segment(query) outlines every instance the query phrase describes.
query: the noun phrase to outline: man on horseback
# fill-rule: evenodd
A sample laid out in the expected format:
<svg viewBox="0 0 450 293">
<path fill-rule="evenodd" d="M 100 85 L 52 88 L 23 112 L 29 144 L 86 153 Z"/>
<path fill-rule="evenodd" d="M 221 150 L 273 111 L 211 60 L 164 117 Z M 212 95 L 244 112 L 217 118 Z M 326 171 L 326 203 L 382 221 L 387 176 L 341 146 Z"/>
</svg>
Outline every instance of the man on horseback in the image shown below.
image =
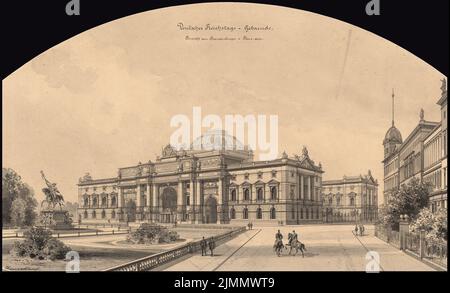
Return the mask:
<svg viewBox="0 0 450 293">
<path fill-rule="evenodd" d="M 275 238 L 274 249 L 277 253 L 277 254 L 279 257 L 281 253 L 281 249 L 284 248 L 283 241 L 282 242 L 283 236 L 280 231 L 279 229 L 278 231 L 275 235 Z"/>
<path fill-rule="evenodd" d="M 279 229 L 278 231 L 275 235 L 275 239 L 276 243 L 278 241 L 282 241 L 283 237 L 282 233 L 281 233 Z"/>
<path fill-rule="evenodd" d="M 293 242 L 294 244 L 297 243 L 298 239 L 298 235 L 295 231 L 294 229 L 291 234 L 290 232 L 289 235 L 291 237 L 288 237 L 290 247 L 291 245 L 292 247 Z"/>
</svg>

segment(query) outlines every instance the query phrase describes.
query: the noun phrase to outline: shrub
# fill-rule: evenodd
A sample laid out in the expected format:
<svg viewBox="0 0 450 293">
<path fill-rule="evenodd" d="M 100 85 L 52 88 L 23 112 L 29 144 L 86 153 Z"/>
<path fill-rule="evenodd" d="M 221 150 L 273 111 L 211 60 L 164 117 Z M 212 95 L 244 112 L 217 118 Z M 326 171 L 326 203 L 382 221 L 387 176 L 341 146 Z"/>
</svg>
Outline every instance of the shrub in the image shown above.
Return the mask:
<svg viewBox="0 0 450 293">
<path fill-rule="evenodd" d="M 441 209 L 435 213 L 433 213 L 427 208 L 423 208 L 418 215 L 418 216 L 412 223 L 410 227 L 410 231 L 414 233 L 419 233 L 420 231 L 424 231 L 426 240 L 441 243 L 447 241 L 448 234 L 447 221 L 447 209 Z"/>
<path fill-rule="evenodd" d="M 57 239 L 53 237 L 51 232 L 47 230 L 40 227 L 33 227 L 28 230 L 24 232 L 24 240 L 15 242 L 12 249 L 12 253 L 20 257 L 27 257 L 41 259 L 48 259 L 52 260 L 59 259 L 64 259 L 67 252 L 69 252 L 71 249 L 62 242 Z"/>
<path fill-rule="evenodd" d="M 179 236 L 177 232 L 171 231 L 167 228 L 163 226 L 152 224 L 142 223 L 139 228 L 134 231 L 129 233 L 127 237 L 127 241 L 136 244 L 146 244 L 165 243 L 169 243 L 178 240 Z"/>
</svg>

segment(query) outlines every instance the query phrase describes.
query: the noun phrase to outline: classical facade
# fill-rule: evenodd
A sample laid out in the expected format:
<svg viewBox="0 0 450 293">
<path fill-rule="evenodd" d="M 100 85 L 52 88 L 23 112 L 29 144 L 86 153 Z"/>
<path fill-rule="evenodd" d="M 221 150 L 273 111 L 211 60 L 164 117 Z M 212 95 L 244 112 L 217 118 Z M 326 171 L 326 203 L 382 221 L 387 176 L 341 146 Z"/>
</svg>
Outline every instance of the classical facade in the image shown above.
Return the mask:
<svg viewBox="0 0 450 293">
<path fill-rule="evenodd" d="M 378 215 L 378 181 L 372 177 L 370 169 L 367 175 L 351 176 L 345 176 L 339 180 L 324 180 L 322 184 L 323 218 L 323 222 L 331 223 L 336 222 L 371 222 L 376 220 Z"/>
<path fill-rule="evenodd" d="M 430 204 L 432 209 L 435 210 L 440 207 L 447 207 L 447 117 L 447 92 L 445 82 L 443 79 L 442 94 L 438 102 L 441 107 L 441 121 L 437 122 L 429 121 L 425 120 L 425 114 L 423 110 L 420 110 L 419 121 L 417 125 L 404 141 L 399 130 L 395 127 L 393 118 L 391 127 L 387 132 L 383 141 L 384 151 L 384 160 L 382 161 L 384 165 L 384 202 L 387 202 L 392 191 L 401 185 L 409 182 L 413 177 L 431 183 L 433 187 L 430 197 Z"/>
<path fill-rule="evenodd" d="M 267 161 L 254 161 L 252 151 L 246 149 L 240 150 L 224 148 L 204 149 L 175 150 L 171 145 L 167 145 L 155 162 L 140 163 L 132 167 L 119 168 L 117 178 L 94 179 L 88 174 L 78 181 L 78 197 L 79 201 L 78 220 L 82 222 L 124 222 L 141 221 L 167 223 L 226 223 L 244 221 L 266 221 L 290 223 L 312 222 L 321 220 L 321 206 L 320 191 L 323 171 L 321 165 L 317 165 L 310 159 L 307 148 L 303 148 L 302 154 L 290 157 L 285 153 L 278 159 Z"/>
<path fill-rule="evenodd" d="M 431 211 L 435 212 L 441 208 L 447 208 L 447 126 L 447 92 L 446 85 L 443 84 L 441 97 L 437 103 L 441 109 L 441 120 L 431 133 L 424 139 L 424 165 L 423 180 L 427 182 L 431 183 L 432 189 L 430 200 Z"/>
</svg>

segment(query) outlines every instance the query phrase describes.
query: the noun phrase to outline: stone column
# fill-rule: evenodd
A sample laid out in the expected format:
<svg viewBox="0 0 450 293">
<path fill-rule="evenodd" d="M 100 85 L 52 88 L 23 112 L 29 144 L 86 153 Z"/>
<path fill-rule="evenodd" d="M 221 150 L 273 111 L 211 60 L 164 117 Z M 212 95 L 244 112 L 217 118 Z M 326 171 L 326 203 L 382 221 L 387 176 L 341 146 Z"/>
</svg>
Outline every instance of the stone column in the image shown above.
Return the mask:
<svg viewBox="0 0 450 293">
<path fill-rule="evenodd" d="M 307 182 L 308 186 L 307 191 L 307 196 L 308 200 L 312 200 L 311 183 L 311 176 L 308 175 L 307 178 Z"/>
<path fill-rule="evenodd" d="M 136 202 L 136 205 L 139 209 L 141 206 L 141 184 L 138 183 L 137 186 Z"/>
<path fill-rule="evenodd" d="M 151 217 L 153 221 L 157 221 L 157 216 L 158 208 L 158 185 L 154 183 L 152 185 L 152 204 L 151 211 L 152 215 Z"/>
<path fill-rule="evenodd" d="M 218 186 L 218 205 L 221 205 L 223 202 L 223 182 L 222 178 L 219 177 L 218 184 L 217 182 Z"/>
<path fill-rule="evenodd" d="M 300 199 L 305 199 L 304 190 L 304 176 L 302 175 L 300 175 Z"/>
<path fill-rule="evenodd" d="M 146 206 L 149 207 L 151 206 L 151 189 L 150 184 L 146 184 Z"/>
<path fill-rule="evenodd" d="M 199 179 L 196 183 L 195 194 L 195 222 L 197 223 L 201 223 L 203 222 L 203 218 L 202 213 L 203 212 L 201 198 L 202 197 L 201 182 Z"/>
<path fill-rule="evenodd" d="M 196 209 L 195 208 L 195 185 L 194 187 L 195 182 L 192 178 L 190 181 L 189 187 L 190 201 L 190 216 L 189 221 L 192 223 L 194 223 L 196 218 L 195 213 Z"/>
<path fill-rule="evenodd" d="M 118 208 L 122 208 L 123 204 L 123 197 L 122 188 L 120 187 L 118 187 L 118 195 L 117 202 Z"/>
<path fill-rule="evenodd" d="M 223 204 L 223 182 L 222 178 L 219 177 L 218 184 L 218 199 L 217 203 L 218 215 L 218 222 L 222 223 L 224 218 L 223 211 L 224 213 Z"/>
<path fill-rule="evenodd" d="M 184 197 L 183 182 L 181 181 L 178 182 L 177 199 L 177 211 L 178 217 L 177 221 L 179 222 L 183 220 L 183 210 L 184 206 L 183 199 Z"/>
</svg>

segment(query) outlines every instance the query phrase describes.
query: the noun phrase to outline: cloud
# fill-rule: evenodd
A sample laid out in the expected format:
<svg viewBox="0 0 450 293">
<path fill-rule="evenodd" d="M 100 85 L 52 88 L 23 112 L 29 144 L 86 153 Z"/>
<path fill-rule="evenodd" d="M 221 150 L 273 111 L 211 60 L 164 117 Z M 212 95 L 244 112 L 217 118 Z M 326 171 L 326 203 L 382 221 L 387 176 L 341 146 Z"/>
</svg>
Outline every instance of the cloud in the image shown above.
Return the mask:
<svg viewBox="0 0 450 293">
<path fill-rule="evenodd" d="M 66 49 L 53 48 L 34 59 L 31 63 L 31 68 L 37 73 L 44 76 L 46 81 L 51 88 L 61 88 L 63 87 L 74 93 L 83 93 L 91 91 L 95 82 L 97 79 L 97 73 L 91 68 L 81 68 L 76 61 L 71 58 L 72 57 L 70 51 Z"/>
</svg>

